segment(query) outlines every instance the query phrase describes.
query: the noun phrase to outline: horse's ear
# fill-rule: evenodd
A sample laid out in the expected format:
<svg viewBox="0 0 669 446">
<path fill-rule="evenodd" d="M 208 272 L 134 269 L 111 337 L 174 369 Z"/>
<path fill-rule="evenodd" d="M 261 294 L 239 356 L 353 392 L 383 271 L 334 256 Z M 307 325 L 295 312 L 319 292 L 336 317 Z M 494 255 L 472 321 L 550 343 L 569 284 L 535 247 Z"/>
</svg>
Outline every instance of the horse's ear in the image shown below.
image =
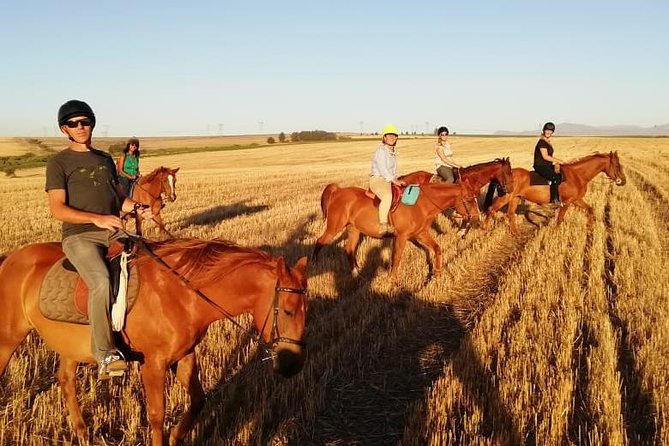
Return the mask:
<svg viewBox="0 0 669 446">
<path fill-rule="evenodd" d="M 308 262 L 308 257 L 304 256 L 299 259 L 298 260 L 294 266 L 294 268 L 300 272 L 301 274 L 306 275 L 306 271 Z"/>
<path fill-rule="evenodd" d="M 277 267 L 278 271 L 285 271 L 285 261 L 283 256 L 279 256 L 277 259 Z"/>
<path fill-rule="evenodd" d="M 175 174 L 179 171 L 180 167 L 179 167 L 175 169 L 173 169 L 171 170 L 172 174 Z"/>
</svg>

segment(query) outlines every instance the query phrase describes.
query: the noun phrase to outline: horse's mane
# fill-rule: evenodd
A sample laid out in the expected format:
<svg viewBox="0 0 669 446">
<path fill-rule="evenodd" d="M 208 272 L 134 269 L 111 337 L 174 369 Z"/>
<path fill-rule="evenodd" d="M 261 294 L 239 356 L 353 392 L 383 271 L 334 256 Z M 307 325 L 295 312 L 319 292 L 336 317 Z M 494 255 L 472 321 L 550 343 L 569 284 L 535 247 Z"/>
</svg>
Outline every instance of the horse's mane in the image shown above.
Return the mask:
<svg viewBox="0 0 669 446">
<path fill-rule="evenodd" d="M 188 280 L 193 287 L 202 288 L 216 283 L 237 269 L 252 264 L 259 264 L 268 269 L 274 268 L 273 258 L 270 254 L 257 249 L 242 247 L 230 241 L 219 239 L 210 240 L 188 239 L 174 239 L 161 242 L 151 242 L 146 244 L 155 255 L 164 260 L 177 272 Z M 175 263 L 170 262 L 169 256 L 178 256 Z M 142 260 L 150 258 L 146 256 Z"/>
<path fill-rule="evenodd" d="M 148 175 L 140 177 L 140 182 L 143 183 L 149 183 L 153 181 L 159 174 L 164 173 L 164 172 L 169 170 L 168 168 L 164 167 L 160 167 L 155 169 L 150 173 Z"/>
<path fill-rule="evenodd" d="M 586 161 L 596 157 L 607 157 L 610 155 L 606 153 L 593 152 L 595 153 L 588 154 L 568 163 L 563 164 L 569 166 L 574 166 Z"/>
<path fill-rule="evenodd" d="M 505 161 L 504 159 L 500 158 L 496 158 L 495 160 L 491 161 L 483 162 L 475 164 L 465 167 L 461 170 L 466 171 L 467 171 L 479 169 L 491 166 L 491 165 L 499 163 L 504 163 Z"/>
</svg>

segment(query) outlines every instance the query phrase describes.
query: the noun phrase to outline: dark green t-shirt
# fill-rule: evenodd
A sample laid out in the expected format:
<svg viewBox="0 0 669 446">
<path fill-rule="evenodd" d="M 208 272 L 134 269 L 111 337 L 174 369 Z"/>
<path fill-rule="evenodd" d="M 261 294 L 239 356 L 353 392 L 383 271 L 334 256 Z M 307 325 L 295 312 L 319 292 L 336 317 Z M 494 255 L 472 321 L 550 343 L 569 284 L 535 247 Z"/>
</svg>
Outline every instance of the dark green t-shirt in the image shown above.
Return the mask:
<svg viewBox="0 0 669 446">
<path fill-rule="evenodd" d="M 119 215 L 121 204 L 120 199 L 116 192 L 115 186 L 118 182 L 115 164 L 110 154 L 92 148 L 86 152 L 78 152 L 66 149 L 50 157 L 47 162 L 45 190 L 62 189 L 66 191 L 65 205 L 78 210 L 104 215 Z M 104 231 L 92 223 L 82 224 L 75 224 L 64 222 L 62 226 L 62 233 L 63 239 L 71 235 L 89 231 Z"/>
</svg>

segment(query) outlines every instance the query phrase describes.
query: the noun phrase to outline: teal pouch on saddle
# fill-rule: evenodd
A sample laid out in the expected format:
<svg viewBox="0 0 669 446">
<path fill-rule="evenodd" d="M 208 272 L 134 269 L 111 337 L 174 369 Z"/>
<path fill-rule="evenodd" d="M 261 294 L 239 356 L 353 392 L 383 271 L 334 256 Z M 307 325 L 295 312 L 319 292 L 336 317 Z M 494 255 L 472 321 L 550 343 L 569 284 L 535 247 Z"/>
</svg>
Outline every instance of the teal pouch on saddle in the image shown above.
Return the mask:
<svg viewBox="0 0 669 446">
<path fill-rule="evenodd" d="M 419 197 L 420 192 L 420 188 L 418 184 L 411 184 L 406 187 L 403 193 L 401 198 L 401 202 L 406 205 L 414 205 Z"/>
</svg>

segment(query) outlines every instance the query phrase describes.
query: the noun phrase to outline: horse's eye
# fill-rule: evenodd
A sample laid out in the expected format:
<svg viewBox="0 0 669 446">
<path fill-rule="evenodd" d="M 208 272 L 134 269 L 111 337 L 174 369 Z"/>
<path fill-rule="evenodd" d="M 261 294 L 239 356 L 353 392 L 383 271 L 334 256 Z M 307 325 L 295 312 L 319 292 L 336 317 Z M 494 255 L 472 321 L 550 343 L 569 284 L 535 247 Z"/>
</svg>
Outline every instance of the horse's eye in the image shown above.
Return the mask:
<svg viewBox="0 0 669 446">
<path fill-rule="evenodd" d="M 290 317 L 293 317 L 294 314 L 295 313 L 286 309 L 284 309 L 284 314 Z"/>
</svg>

